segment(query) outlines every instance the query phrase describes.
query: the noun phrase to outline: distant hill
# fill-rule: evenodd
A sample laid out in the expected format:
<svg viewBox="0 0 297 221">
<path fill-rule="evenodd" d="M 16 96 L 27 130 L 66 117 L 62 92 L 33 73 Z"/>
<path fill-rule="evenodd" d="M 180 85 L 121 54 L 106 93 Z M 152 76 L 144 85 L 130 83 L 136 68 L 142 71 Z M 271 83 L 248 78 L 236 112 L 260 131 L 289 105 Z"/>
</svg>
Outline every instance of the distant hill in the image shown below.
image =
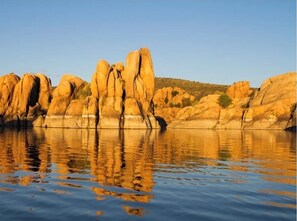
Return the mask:
<svg viewBox="0 0 297 221">
<path fill-rule="evenodd" d="M 203 97 L 210 94 L 221 92 L 226 92 L 226 91 L 229 86 L 230 85 L 223 85 L 215 84 L 203 83 L 195 81 L 191 81 L 187 80 L 170 78 L 164 78 L 156 77 L 155 80 L 155 90 L 165 87 L 177 87 L 181 88 L 190 94 L 194 95 L 196 98 L 196 100 L 200 100 Z"/>
</svg>

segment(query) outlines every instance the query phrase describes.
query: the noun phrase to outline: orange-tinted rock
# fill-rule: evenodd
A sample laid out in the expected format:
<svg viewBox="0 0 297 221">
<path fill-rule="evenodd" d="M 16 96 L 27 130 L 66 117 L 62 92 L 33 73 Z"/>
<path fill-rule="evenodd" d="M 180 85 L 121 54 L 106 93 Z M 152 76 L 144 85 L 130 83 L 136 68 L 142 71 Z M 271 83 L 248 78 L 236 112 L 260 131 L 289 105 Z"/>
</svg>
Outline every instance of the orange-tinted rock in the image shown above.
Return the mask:
<svg viewBox="0 0 297 221">
<path fill-rule="evenodd" d="M 96 128 L 98 123 L 98 98 L 92 96 L 88 96 L 85 100 L 84 102 L 82 116 L 82 128 Z"/>
<path fill-rule="evenodd" d="M 92 78 L 91 86 L 92 96 L 98 99 L 99 118 L 98 127 L 101 128 L 150 128 L 155 127 L 156 123 L 153 113 L 152 101 L 154 90 L 154 74 L 152 62 L 149 50 L 147 49 L 140 49 L 140 51 L 134 51 L 129 53 L 126 60 L 127 64 L 126 67 L 120 62 L 110 66 L 106 61 L 102 60 L 98 63 L 96 70 Z"/>
<path fill-rule="evenodd" d="M 296 72 L 291 72 L 285 74 L 279 75 L 268 79 L 263 82 L 259 91 L 257 92 L 255 97 L 250 101 L 250 106 L 246 112 L 244 118 L 244 128 L 259 128 L 263 129 L 267 128 L 278 129 L 283 129 L 294 126 L 291 122 L 292 122 L 292 113 L 296 104 Z"/>
<path fill-rule="evenodd" d="M 177 113 L 176 120 L 172 121 L 170 125 L 167 127 L 174 128 L 215 128 L 215 127 L 218 123 L 220 115 L 221 108 L 217 101 L 220 95 L 216 94 L 212 95 L 209 95 L 202 98 L 201 99 L 197 105 L 183 108 Z"/>
<path fill-rule="evenodd" d="M 213 95 L 202 98 L 198 104 L 193 107 L 184 108 L 179 111 L 175 119 L 168 127 L 177 128 L 205 128 L 228 129 L 289 129 L 296 128 L 296 80 L 297 74 L 293 72 L 280 75 L 265 80 L 259 90 L 255 92 L 254 98 L 244 97 L 245 98 L 240 98 L 234 93 L 230 95 L 237 97 L 233 99 L 232 105 L 230 105 L 225 109 L 221 108 L 218 104 L 217 100 L 219 95 Z M 241 88 L 236 86 L 232 90 L 236 88 Z"/>
<path fill-rule="evenodd" d="M 99 98 L 101 96 L 107 96 L 107 94 L 108 76 L 111 68 L 109 64 L 104 60 L 100 60 L 98 64 L 95 72 L 93 75 L 91 85 L 92 96 Z"/>
<path fill-rule="evenodd" d="M 229 87 L 228 88 L 226 92 L 227 95 L 232 98 L 237 98 L 239 99 L 247 97 L 251 94 L 252 90 L 250 88 L 250 83 L 247 81 L 240 81 L 235 83 Z"/>
<path fill-rule="evenodd" d="M 81 79 L 73 75 L 64 75 L 60 81 L 59 84 L 53 93 L 53 97 L 46 116 L 43 126 L 46 127 L 50 127 L 81 128 L 81 118 L 83 109 L 83 105 L 79 99 L 75 99 L 75 93 L 77 93 L 79 89 L 83 87 L 85 82 Z"/>
<path fill-rule="evenodd" d="M 72 96 L 76 88 L 80 87 L 83 83 L 84 81 L 81 79 L 75 76 L 71 75 L 64 75 L 60 81 L 59 85 L 57 87 L 54 91 L 53 94 L 53 98 L 47 113 L 48 116 L 55 115 L 65 115 L 66 111 L 66 110 L 72 99 Z"/>
<path fill-rule="evenodd" d="M 126 97 L 129 98 L 134 98 L 135 96 L 135 86 L 136 88 L 135 82 L 136 78 L 139 73 L 139 69 L 140 55 L 139 51 L 134 51 L 129 53 L 126 59 L 126 66 L 122 76 L 125 82 L 125 89 Z"/>
<path fill-rule="evenodd" d="M 24 74 L 20 81 L 17 83 L 14 89 L 13 96 L 11 103 L 8 109 L 7 110 L 5 115 L 8 116 L 16 115 L 24 117 L 27 116 L 29 110 L 29 106 L 33 107 L 34 106 L 35 106 L 38 101 L 39 91 L 39 79 L 35 76 L 32 74 Z"/>
<path fill-rule="evenodd" d="M 139 78 L 142 80 L 145 94 L 144 99 L 145 100 L 148 102 L 149 102 L 153 99 L 155 87 L 154 84 L 155 79 L 153 65 L 153 61 L 152 61 L 150 52 L 148 48 L 142 48 L 139 50 L 141 59 L 140 65 L 140 69 Z M 145 110 L 146 111 L 147 111 L 146 107 Z"/>
<path fill-rule="evenodd" d="M 1 77 L 0 78 L 0 115 L 4 115 L 12 100 L 13 96 L 13 92 L 15 87 L 20 80 L 20 78 L 16 75 L 12 73 L 10 74 L 5 75 Z"/>
<path fill-rule="evenodd" d="M 195 99 L 195 97 L 191 95 L 182 89 L 177 87 L 163 87 L 165 88 L 158 89 L 155 93 L 153 100 L 153 101 L 155 108 L 155 115 L 158 116 L 162 117 L 168 123 L 175 119 L 177 113 L 180 109 L 193 103 Z"/>
<path fill-rule="evenodd" d="M 72 100 L 68 106 L 65 114 L 67 116 L 81 116 L 82 114 L 83 109 L 83 105 L 80 100 L 76 99 L 74 100 Z"/>
<path fill-rule="evenodd" d="M 51 84 L 51 80 L 43 74 L 40 74 L 42 73 L 34 75 L 38 77 L 40 82 L 39 95 L 38 102 L 43 110 L 46 111 L 48 110 L 50 103 L 52 86 Z"/>
</svg>

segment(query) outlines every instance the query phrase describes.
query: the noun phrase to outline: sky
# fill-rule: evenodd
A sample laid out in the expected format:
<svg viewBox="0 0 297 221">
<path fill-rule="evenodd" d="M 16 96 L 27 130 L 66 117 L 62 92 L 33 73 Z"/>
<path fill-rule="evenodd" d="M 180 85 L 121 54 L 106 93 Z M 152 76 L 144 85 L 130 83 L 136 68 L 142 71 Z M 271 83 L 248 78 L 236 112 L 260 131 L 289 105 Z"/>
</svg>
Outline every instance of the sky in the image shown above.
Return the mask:
<svg viewBox="0 0 297 221">
<path fill-rule="evenodd" d="M 156 76 L 178 78 L 208 83 L 223 84 L 229 85 L 238 81 L 247 80 L 255 87 L 259 87 L 264 80 L 273 76 L 291 71 L 296 71 L 296 0 L 124 0 L 110 0 L 106 1 L 90 0 L 0 0 L 0 76 L 12 72 L 20 76 L 26 73 L 43 73 L 50 77 L 53 85 L 57 85 L 63 74 L 74 74 L 89 82 L 99 60 L 104 58 L 111 64 L 121 61 L 125 62 L 126 56 L 129 52 L 147 46 L 151 52 Z"/>
</svg>

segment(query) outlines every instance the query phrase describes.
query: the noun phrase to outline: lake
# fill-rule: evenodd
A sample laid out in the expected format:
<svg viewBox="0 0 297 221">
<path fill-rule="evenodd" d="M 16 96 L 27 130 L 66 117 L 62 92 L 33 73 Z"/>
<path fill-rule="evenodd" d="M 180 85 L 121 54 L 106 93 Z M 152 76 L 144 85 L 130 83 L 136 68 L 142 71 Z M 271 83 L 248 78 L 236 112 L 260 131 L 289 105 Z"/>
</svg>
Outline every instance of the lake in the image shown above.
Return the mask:
<svg viewBox="0 0 297 221">
<path fill-rule="evenodd" d="M 25 130 L 7 129 L 0 130 L 0 221 L 13 220 L 129 220 L 234 220 L 296 220 L 296 134 L 291 132 L 268 130 L 248 131 L 232 130 L 226 131 L 204 130 L 167 130 L 162 132 L 155 130 L 86 130 L 33 128 Z"/>
</svg>

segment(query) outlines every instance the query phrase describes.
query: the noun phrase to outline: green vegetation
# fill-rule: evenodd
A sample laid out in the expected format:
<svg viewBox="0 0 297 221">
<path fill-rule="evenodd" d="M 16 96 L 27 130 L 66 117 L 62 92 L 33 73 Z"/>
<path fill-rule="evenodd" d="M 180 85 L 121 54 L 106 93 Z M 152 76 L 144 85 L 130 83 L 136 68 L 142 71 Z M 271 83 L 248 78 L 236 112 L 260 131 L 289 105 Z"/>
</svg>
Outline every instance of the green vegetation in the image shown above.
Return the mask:
<svg viewBox="0 0 297 221">
<path fill-rule="evenodd" d="M 204 83 L 186 80 L 169 78 L 162 78 L 156 77 L 155 80 L 155 90 L 160 89 L 164 87 L 178 87 L 184 90 L 188 93 L 196 97 L 195 101 L 196 100 L 198 101 L 203 97 L 210 94 L 219 93 L 225 93 L 228 87 L 227 85 L 223 85 Z M 177 93 L 173 91 L 172 95 L 174 98 L 173 94 Z"/>
<path fill-rule="evenodd" d="M 169 106 L 170 108 L 175 107 L 180 108 L 181 106 L 181 104 L 179 103 L 170 103 Z"/>
<path fill-rule="evenodd" d="M 81 86 L 74 91 L 74 99 L 79 99 L 83 101 L 83 99 L 84 101 L 86 97 L 91 95 L 91 92 L 90 83 L 86 82 L 84 82 Z"/>
<path fill-rule="evenodd" d="M 191 106 L 192 104 L 191 100 L 189 99 L 191 98 L 183 98 L 182 101 L 182 107 Z"/>
<path fill-rule="evenodd" d="M 172 106 L 179 108 L 181 107 L 181 104 L 179 103 L 175 104 Z"/>
<path fill-rule="evenodd" d="M 249 102 L 245 103 L 247 104 L 243 104 L 242 103 L 241 108 L 249 108 Z"/>
<path fill-rule="evenodd" d="M 165 104 L 169 103 L 167 102 L 169 101 L 167 95 L 164 100 Z"/>
<path fill-rule="evenodd" d="M 232 100 L 228 95 L 224 93 L 225 94 L 220 95 L 219 99 L 218 97 L 218 102 L 221 107 L 225 108 L 229 106 L 232 102 Z"/>
<path fill-rule="evenodd" d="M 172 97 L 174 97 L 179 94 L 179 92 L 174 90 L 171 92 Z"/>
</svg>

